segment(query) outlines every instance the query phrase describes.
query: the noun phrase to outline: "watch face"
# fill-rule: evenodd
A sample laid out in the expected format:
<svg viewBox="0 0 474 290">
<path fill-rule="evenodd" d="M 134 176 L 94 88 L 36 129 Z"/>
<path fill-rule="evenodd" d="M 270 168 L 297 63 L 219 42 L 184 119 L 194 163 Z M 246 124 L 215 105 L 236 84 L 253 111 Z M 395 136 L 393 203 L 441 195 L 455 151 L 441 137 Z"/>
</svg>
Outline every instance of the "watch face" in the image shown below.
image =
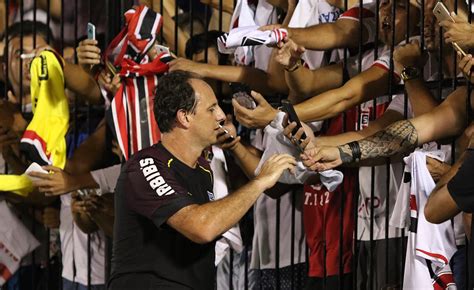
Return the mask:
<svg viewBox="0 0 474 290">
<path fill-rule="evenodd" d="M 420 75 L 420 72 L 418 68 L 414 67 L 407 67 L 403 69 L 402 75 L 403 79 L 407 80 L 411 79 L 416 78 Z"/>
</svg>

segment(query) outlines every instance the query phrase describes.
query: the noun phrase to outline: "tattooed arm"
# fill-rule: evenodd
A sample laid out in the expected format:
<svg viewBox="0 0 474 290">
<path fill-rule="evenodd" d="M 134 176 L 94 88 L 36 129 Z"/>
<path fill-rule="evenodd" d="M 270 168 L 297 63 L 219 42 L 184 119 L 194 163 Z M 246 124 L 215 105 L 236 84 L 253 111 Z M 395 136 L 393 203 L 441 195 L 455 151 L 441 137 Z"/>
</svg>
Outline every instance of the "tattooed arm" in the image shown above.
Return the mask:
<svg viewBox="0 0 474 290">
<path fill-rule="evenodd" d="M 465 88 L 460 88 L 454 92 L 440 105 L 428 113 L 409 120 L 404 120 L 394 123 L 383 130 L 358 142 L 361 154 L 360 160 L 370 159 L 377 157 L 388 157 L 398 153 L 406 151 L 424 143 L 460 134 L 466 125 L 466 92 Z M 322 171 L 336 167 L 342 164 L 353 162 L 352 151 L 348 143 L 337 147 L 318 147 L 305 151 L 302 158 L 306 166 L 313 170 Z"/>
<path fill-rule="evenodd" d="M 395 123 L 383 130 L 359 142 L 361 154 L 361 160 L 363 160 L 378 157 L 388 157 L 400 152 L 406 151 L 416 147 L 418 138 L 416 129 L 409 120 L 402 120 Z M 337 147 L 341 153 L 341 156 L 343 163 L 348 163 L 352 161 L 353 156 L 350 148 L 348 144 L 345 144 Z"/>
<path fill-rule="evenodd" d="M 401 152 L 414 148 L 417 144 L 417 131 L 410 121 L 406 120 L 402 120 L 392 124 L 384 130 L 362 140 L 358 141 L 361 154 L 360 160 L 364 160 L 379 157 L 388 157 Z M 322 147 L 306 150 L 302 156 L 304 164 L 312 170 L 321 171 L 327 170 L 338 166 L 342 164 L 350 163 L 354 161 L 352 151 L 348 143 L 335 147 Z"/>
</svg>

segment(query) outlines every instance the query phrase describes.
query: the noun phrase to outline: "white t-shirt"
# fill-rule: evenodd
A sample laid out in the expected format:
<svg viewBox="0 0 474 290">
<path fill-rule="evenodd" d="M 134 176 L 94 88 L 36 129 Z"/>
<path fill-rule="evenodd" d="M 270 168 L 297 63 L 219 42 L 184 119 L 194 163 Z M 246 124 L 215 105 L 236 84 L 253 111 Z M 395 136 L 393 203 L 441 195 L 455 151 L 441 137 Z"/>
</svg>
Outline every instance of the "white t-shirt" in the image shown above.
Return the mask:
<svg viewBox="0 0 474 290">
<path fill-rule="evenodd" d="M 87 234 L 83 233 L 74 222 L 71 210 L 71 194 L 61 195 L 60 224 L 60 233 L 63 269 L 61 276 L 71 281 L 77 282 L 83 285 L 87 285 L 88 276 L 87 247 Z M 91 285 L 105 284 L 105 234 L 100 230 L 90 235 L 91 245 Z M 74 274 L 74 268 L 76 273 Z"/>
<path fill-rule="evenodd" d="M 426 152 L 417 150 L 409 156 L 405 158 L 406 165 L 405 170 L 406 177 L 400 191 L 405 196 L 410 196 L 410 231 L 407 246 L 403 289 L 446 289 L 455 290 L 456 288 L 449 264 L 450 259 L 456 251 L 455 236 L 450 220 L 440 224 L 433 224 L 428 222 L 424 215 L 424 207 L 431 192 L 434 188 L 435 184 L 426 166 Z M 441 280 L 446 286 L 438 284 Z M 430 152 L 434 155 L 438 152 Z"/>
<path fill-rule="evenodd" d="M 324 0 L 300 0 L 297 5 L 290 21 L 288 27 L 300 28 L 312 26 L 319 24 L 334 22 L 339 18 L 341 11 L 336 7 L 332 6 Z M 303 54 L 302 58 L 311 71 L 327 64 L 327 62 L 324 57 L 326 53 L 325 51 L 306 50 Z M 342 55 L 342 50 L 335 50 L 334 56 L 331 55 L 331 61 L 338 61 Z"/>
</svg>

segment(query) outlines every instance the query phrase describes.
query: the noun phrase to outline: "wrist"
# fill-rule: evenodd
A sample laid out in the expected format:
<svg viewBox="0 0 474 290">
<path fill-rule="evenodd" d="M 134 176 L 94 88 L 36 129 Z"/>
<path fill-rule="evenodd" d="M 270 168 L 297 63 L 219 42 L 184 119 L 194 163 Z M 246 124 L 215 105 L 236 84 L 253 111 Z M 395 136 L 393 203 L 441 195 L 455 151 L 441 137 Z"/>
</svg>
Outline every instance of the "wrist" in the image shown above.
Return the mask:
<svg viewBox="0 0 474 290">
<path fill-rule="evenodd" d="M 413 65 L 411 66 L 405 66 L 400 74 L 401 79 L 405 82 L 412 80 L 421 78 L 422 76 L 422 72 L 418 65 Z"/>
<path fill-rule="evenodd" d="M 272 186 L 268 185 L 268 181 L 267 183 L 264 178 L 260 178 L 259 175 L 252 180 L 253 187 L 254 185 L 256 188 L 256 192 L 263 192 L 269 188 Z"/>
<path fill-rule="evenodd" d="M 293 59 L 290 59 L 289 65 L 284 67 L 284 69 L 288 72 L 293 72 L 297 70 L 302 65 L 301 60 L 302 59 L 297 59 L 291 58 Z"/>
<path fill-rule="evenodd" d="M 351 147 L 347 144 L 345 144 L 337 147 L 339 151 L 341 161 L 345 164 L 347 163 L 351 163 L 353 159 Z"/>
</svg>

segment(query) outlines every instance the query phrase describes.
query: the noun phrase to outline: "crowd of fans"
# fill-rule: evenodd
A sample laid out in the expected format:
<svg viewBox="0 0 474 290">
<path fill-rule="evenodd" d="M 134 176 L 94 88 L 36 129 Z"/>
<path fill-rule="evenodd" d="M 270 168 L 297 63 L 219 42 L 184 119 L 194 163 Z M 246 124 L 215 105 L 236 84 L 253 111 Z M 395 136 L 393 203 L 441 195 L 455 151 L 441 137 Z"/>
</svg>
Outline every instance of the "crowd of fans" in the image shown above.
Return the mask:
<svg viewBox="0 0 474 290">
<path fill-rule="evenodd" d="M 124 15 L 123 25 L 116 37 L 104 37 L 106 1 L 83 1 L 77 10 L 61 1 L 8 1 L 0 1 L 0 12 L 9 22 L 0 20 L 2 65 L 0 76 L 0 193 L 0 259 L 0 289 L 106 289 L 114 227 L 114 192 L 122 164 L 138 151 L 161 140 L 152 103 L 159 77 L 173 71 L 187 71 L 201 76 L 211 85 L 227 115 L 226 131 L 206 155 L 214 174 L 214 192 L 217 199 L 233 192 L 258 173 L 263 163 L 274 153 L 288 152 L 299 160 L 296 172 L 283 174 L 278 184 L 259 198 L 251 211 L 233 228 L 223 234 L 216 245 L 216 289 L 472 289 L 474 285 L 474 248 L 468 250 L 474 205 L 468 181 L 474 106 L 471 91 L 474 42 L 470 8 L 466 1 L 444 0 L 452 20 L 438 21 L 433 11 L 438 1 L 390 0 L 371 2 L 323 0 L 136 1 Z M 281 99 L 290 100 L 302 124 L 302 129 L 282 112 Z M 86 18 L 96 25 L 97 39 L 86 38 Z M 165 114 L 169 108 L 158 108 Z"/>
</svg>

